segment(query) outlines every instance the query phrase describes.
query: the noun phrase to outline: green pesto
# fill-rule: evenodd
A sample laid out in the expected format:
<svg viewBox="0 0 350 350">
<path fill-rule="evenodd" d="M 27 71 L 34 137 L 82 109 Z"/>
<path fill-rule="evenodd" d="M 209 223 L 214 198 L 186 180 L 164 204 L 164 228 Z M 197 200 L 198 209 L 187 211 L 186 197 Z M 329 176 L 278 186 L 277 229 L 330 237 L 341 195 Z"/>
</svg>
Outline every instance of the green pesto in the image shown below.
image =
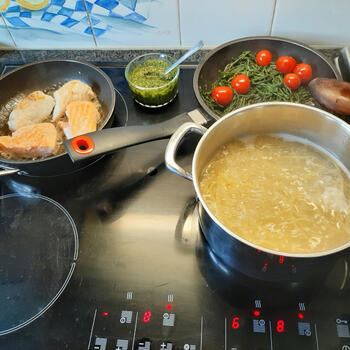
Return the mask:
<svg viewBox="0 0 350 350">
<path fill-rule="evenodd" d="M 170 66 L 170 64 L 161 59 L 150 59 L 135 67 L 130 76 L 130 82 L 139 87 L 150 88 L 158 87 L 162 86 L 166 84 L 173 79 L 176 74 L 176 69 L 173 70 L 165 76 L 163 76 L 163 72 Z"/>
<path fill-rule="evenodd" d="M 166 62 L 161 59 L 149 59 L 134 68 L 129 77 L 130 85 L 129 85 L 135 100 L 140 103 L 147 106 L 160 106 L 168 103 L 176 96 L 178 84 L 177 69 L 174 69 L 165 76 L 162 75 L 166 68 L 170 67 L 170 63 Z"/>
</svg>

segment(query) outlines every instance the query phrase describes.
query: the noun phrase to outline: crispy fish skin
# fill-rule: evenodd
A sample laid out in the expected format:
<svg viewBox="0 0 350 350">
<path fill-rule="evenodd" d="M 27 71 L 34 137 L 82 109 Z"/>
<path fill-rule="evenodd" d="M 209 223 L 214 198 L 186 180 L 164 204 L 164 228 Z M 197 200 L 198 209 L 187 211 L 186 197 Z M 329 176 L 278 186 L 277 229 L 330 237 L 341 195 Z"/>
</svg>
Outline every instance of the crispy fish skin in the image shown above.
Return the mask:
<svg viewBox="0 0 350 350">
<path fill-rule="evenodd" d="M 45 94 L 41 91 L 34 91 L 24 98 L 20 100 L 9 116 L 8 125 L 10 130 L 13 131 L 17 130 L 25 126 L 43 122 L 45 119 L 49 119 L 49 117 L 54 107 L 55 103 L 54 98 L 50 96 Z"/>
<path fill-rule="evenodd" d="M 93 91 L 90 86 L 78 80 L 72 80 L 63 85 L 61 88 L 54 92 L 55 106 L 53 112 L 52 120 L 55 121 L 64 115 L 66 108 L 68 104 L 74 101 L 90 101 L 96 98 L 96 94 Z"/>
<path fill-rule="evenodd" d="M 24 157 L 40 157 L 52 155 L 55 152 L 57 140 L 57 132 L 55 126 L 51 123 L 39 123 L 22 127 L 13 133 L 12 136 L 0 136 L 0 151 Z"/>
<path fill-rule="evenodd" d="M 67 106 L 66 113 L 68 119 L 68 123 L 70 131 L 70 137 L 73 137 L 91 132 L 96 131 L 97 127 L 97 123 L 100 117 L 100 114 L 97 109 L 95 104 L 93 102 L 85 101 L 74 101 Z M 69 138 L 67 134 L 65 135 Z"/>
</svg>

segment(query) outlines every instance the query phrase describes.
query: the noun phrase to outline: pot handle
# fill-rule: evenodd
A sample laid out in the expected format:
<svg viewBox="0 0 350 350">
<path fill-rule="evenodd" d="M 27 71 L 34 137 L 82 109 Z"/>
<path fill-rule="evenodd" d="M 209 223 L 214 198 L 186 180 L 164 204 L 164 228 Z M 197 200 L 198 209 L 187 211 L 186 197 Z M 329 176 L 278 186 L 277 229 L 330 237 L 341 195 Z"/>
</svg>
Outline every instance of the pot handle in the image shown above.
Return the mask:
<svg viewBox="0 0 350 350">
<path fill-rule="evenodd" d="M 188 133 L 193 132 L 203 135 L 207 130 L 206 128 L 198 124 L 194 123 L 185 123 L 177 129 L 171 137 L 169 142 L 166 148 L 165 155 L 165 163 L 167 168 L 174 173 L 191 181 L 193 178 L 191 173 L 187 171 L 177 164 L 176 159 L 176 153 L 180 143 L 183 139 Z"/>
<path fill-rule="evenodd" d="M 2 170 L 0 170 L 0 177 L 3 176 L 9 175 L 17 173 L 19 174 L 20 173 L 20 169 L 12 168 L 2 165 L 0 165 L 0 169 L 4 169 Z"/>
</svg>

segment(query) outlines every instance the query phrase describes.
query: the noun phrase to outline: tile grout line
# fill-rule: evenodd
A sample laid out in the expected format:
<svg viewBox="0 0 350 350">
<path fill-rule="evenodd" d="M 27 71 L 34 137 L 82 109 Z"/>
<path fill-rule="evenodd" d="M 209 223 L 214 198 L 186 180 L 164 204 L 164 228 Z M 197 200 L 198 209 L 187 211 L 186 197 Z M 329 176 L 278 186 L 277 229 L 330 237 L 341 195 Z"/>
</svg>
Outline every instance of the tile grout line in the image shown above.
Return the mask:
<svg viewBox="0 0 350 350">
<path fill-rule="evenodd" d="M 94 42 L 96 48 L 97 46 L 97 42 L 93 28 L 93 27 L 90 17 L 86 3 L 86 1 L 84 0 L 83 1 L 85 9 L 89 24 L 91 29 L 92 35 Z"/>
<path fill-rule="evenodd" d="M 270 29 L 269 33 L 270 37 L 272 34 L 272 30 L 275 18 L 276 13 L 277 1 L 278 0 L 274 0 L 274 5 L 273 10 L 272 17 L 270 25 Z"/>
<path fill-rule="evenodd" d="M 5 20 L 3 13 L 0 13 L 2 20 L 6 28 L 6 29 L 10 36 L 16 49 L 18 49 L 17 46 L 16 41 L 15 43 L 14 37 L 13 37 L 11 32 Z"/>
<path fill-rule="evenodd" d="M 177 15 L 178 19 L 178 26 L 179 42 L 180 46 L 182 46 L 182 42 L 181 27 L 180 10 L 180 1 L 182 0 L 177 0 L 177 11 L 178 17 Z"/>
</svg>

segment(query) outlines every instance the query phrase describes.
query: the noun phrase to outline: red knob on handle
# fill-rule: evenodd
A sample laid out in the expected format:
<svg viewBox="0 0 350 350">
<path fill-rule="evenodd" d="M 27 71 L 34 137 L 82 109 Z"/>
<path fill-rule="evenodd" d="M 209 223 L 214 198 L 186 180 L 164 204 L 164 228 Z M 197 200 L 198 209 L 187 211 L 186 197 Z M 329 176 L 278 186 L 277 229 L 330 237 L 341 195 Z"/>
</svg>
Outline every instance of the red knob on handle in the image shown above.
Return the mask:
<svg viewBox="0 0 350 350">
<path fill-rule="evenodd" d="M 77 136 L 71 140 L 71 144 L 74 151 L 80 154 L 87 154 L 91 153 L 94 149 L 94 145 L 95 146 L 93 141 L 90 137 L 86 136 Z"/>
</svg>

